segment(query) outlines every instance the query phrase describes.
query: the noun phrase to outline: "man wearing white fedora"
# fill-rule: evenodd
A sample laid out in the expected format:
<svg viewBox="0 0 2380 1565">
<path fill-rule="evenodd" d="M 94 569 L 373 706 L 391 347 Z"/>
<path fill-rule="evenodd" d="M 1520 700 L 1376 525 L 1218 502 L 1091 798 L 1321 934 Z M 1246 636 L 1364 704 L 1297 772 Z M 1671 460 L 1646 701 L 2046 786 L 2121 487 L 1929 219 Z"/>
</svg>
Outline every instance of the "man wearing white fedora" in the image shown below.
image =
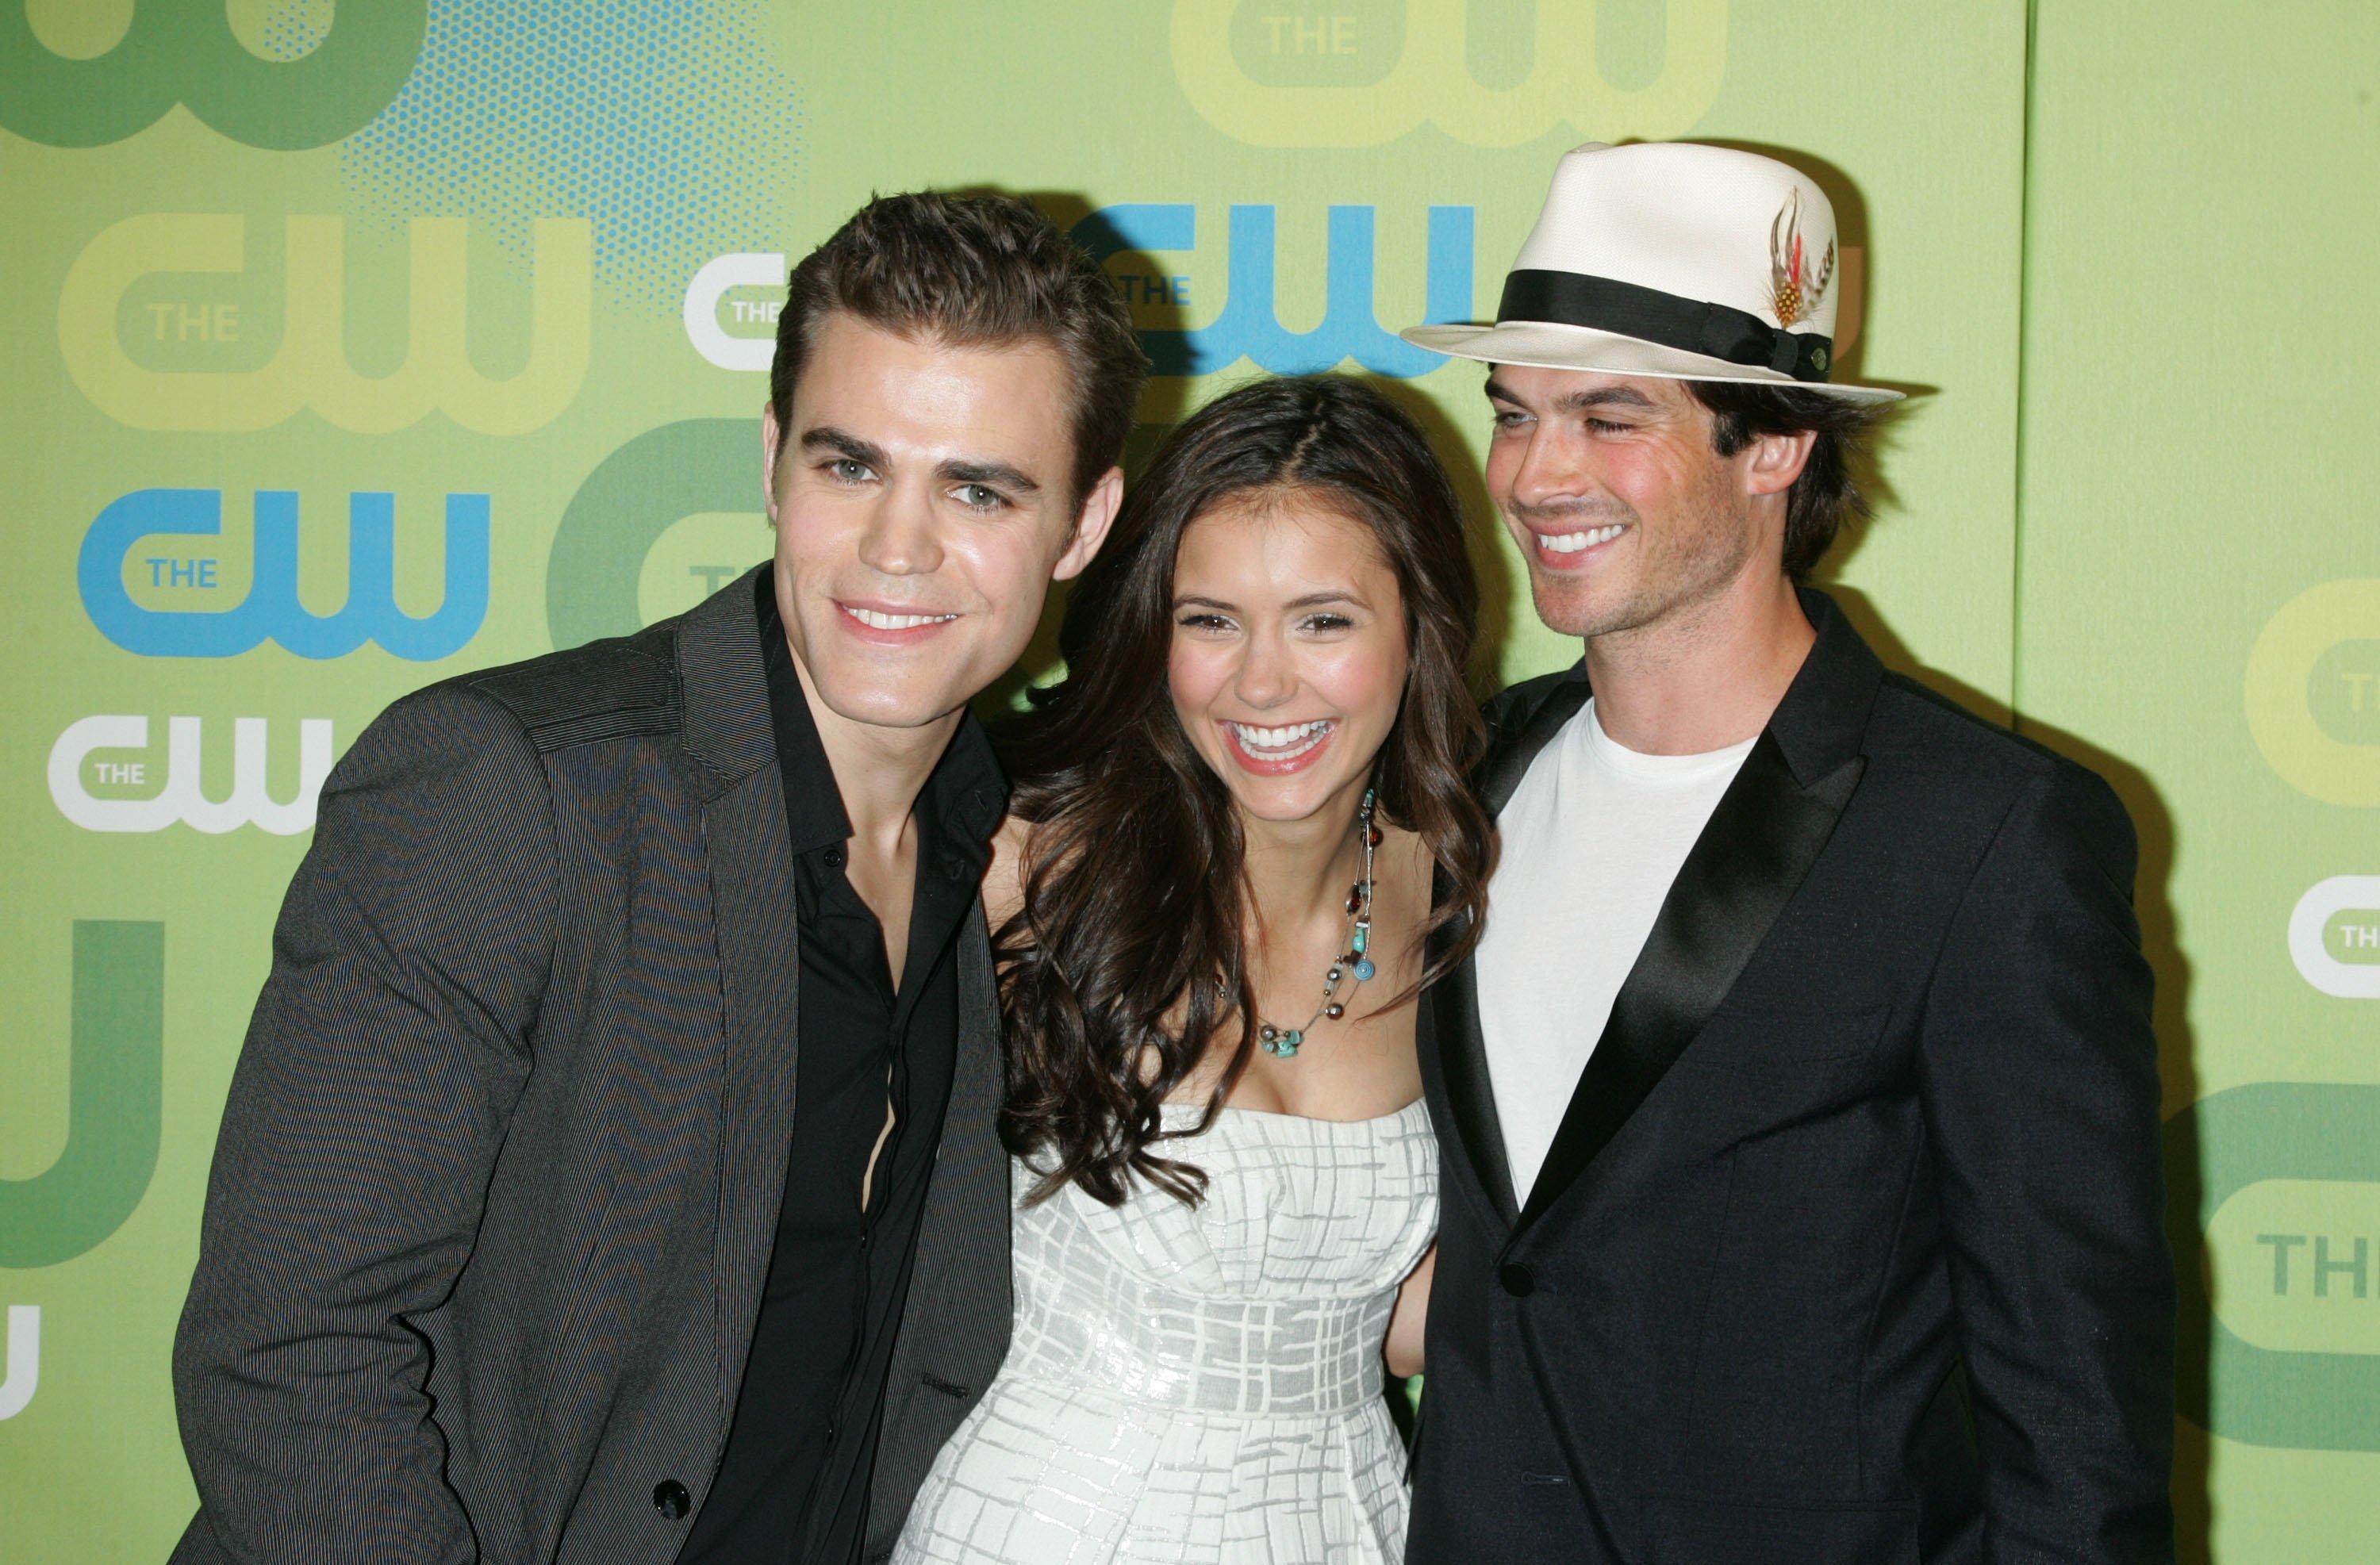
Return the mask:
<svg viewBox="0 0 2380 1565">
<path fill-rule="evenodd" d="M 1828 382 L 1841 267 L 1830 203 L 1812 181 L 1775 160 L 1712 146 L 1586 146 L 1566 156 L 1491 325 L 1417 327 L 1409 341 L 1490 364 L 1488 490 L 1524 558 L 1539 616 L 1585 644 L 1581 664 L 1499 697 L 1480 782 L 1503 837 L 1481 946 L 1426 1004 L 1422 1063 L 1445 1169 L 1409 1560 L 1588 1561 L 1635 1564 L 2169 1559 L 2174 1292 L 2165 1238 L 2151 985 L 2131 903 L 2136 842 L 2124 809 L 2098 777 L 1887 672 L 1827 596 L 1799 587 L 1859 502 L 1845 455 L 1892 392 Z"/>
</svg>

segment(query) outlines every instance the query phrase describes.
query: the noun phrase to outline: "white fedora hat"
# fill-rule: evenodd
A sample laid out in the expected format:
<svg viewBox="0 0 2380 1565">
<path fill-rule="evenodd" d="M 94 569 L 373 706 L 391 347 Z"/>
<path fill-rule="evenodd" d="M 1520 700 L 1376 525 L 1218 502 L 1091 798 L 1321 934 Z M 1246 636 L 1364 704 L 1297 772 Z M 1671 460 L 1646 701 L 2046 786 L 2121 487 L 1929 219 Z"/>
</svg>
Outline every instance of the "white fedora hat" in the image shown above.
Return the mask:
<svg viewBox="0 0 2380 1565">
<path fill-rule="evenodd" d="M 1692 142 L 1583 145 L 1561 158 L 1538 221 L 1507 277 L 1495 325 L 1420 325 L 1402 332 L 1402 339 L 1433 351 L 1496 363 L 1653 377 L 1794 385 L 1851 402 L 1876 403 L 1900 398 L 1899 391 L 1830 382 L 1840 261 L 1831 203 L 1814 182 L 1782 162 L 1740 151 Z"/>
</svg>

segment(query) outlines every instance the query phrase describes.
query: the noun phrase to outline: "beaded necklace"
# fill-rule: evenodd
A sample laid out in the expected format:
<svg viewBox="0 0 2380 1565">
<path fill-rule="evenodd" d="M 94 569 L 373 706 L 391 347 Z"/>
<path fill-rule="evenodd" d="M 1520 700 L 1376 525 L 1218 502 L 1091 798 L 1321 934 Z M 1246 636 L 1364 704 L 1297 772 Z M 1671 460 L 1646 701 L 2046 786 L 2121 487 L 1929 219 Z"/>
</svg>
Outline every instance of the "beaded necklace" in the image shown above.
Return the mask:
<svg viewBox="0 0 2380 1565">
<path fill-rule="evenodd" d="M 1281 1058 L 1295 1057 L 1308 1032 L 1322 1020 L 1342 1018 L 1346 1006 L 1337 995 L 1342 982 L 1352 977 L 1356 986 L 1376 976 L 1376 967 L 1368 953 L 1372 906 L 1374 850 L 1384 839 L 1374 819 L 1376 789 L 1367 788 L 1360 806 L 1357 819 L 1361 850 L 1361 873 L 1345 900 L 1351 925 L 1344 952 L 1332 960 L 1326 975 L 1321 1001 L 1314 1014 L 1300 1027 L 1283 1029 L 1259 1020 L 1258 1043 L 1266 1053 Z"/>
</svg>

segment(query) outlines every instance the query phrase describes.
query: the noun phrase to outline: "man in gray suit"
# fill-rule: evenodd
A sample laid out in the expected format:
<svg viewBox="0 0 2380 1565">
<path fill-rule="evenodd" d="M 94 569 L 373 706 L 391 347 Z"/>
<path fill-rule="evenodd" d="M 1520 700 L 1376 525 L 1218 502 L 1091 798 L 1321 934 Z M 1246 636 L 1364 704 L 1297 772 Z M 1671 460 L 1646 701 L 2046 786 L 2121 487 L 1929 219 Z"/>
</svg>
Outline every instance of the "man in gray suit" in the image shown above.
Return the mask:
<svg viewBox="0 0 2380 1565">
<path fill-rule="evenodd" d="M 225 1117 L 175 1368 L 181 1430 L 202 1501 L 176 1561 L 848 1562 L 887 1554 L 924 1472 L 1001 1363 L 1010 1318 L 1007 1166 L 993 1126 L 1002 1081 L 990 949 L 976 890 L 1005 791 L 966 704 L 1023 651 L 1051 581 L 1078 572 L 1102 540 L 1121 493 L 1117 462 L 1147 364 L 1099 267 L 1021 200 L 914 195 L 875 200 L 795 270 L 780 326 L 763 444 L 776 558 L 689 613 L 635 635 L 443 683 L 397 703 L 361 736 L 324 790 L 314 844 L 290 888 Z"/>
</svg>

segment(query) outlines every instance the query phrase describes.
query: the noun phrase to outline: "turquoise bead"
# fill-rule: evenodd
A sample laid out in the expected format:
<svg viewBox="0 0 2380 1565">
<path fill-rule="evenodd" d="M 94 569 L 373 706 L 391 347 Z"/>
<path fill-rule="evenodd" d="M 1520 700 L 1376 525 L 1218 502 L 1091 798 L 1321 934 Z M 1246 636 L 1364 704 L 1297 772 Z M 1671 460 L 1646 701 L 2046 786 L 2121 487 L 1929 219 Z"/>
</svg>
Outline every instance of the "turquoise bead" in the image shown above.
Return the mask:
<svg viewBox="0 0 2380 1565">
<path fill-rule="evenodd" d="M 1354 931 L 1352 949 L 1354 954 L 1361 956 L 1366 952 L 1368 943 L 1368 929 L 1360 924 Z"/>
<path fill-rule="evenodd" d="M 1368 959 L 1357 961 L 1354 969 L 1354 976 L 1360 981 L 1367 981 L 1376 976 L 1376 965 Z"/>
</svg>

